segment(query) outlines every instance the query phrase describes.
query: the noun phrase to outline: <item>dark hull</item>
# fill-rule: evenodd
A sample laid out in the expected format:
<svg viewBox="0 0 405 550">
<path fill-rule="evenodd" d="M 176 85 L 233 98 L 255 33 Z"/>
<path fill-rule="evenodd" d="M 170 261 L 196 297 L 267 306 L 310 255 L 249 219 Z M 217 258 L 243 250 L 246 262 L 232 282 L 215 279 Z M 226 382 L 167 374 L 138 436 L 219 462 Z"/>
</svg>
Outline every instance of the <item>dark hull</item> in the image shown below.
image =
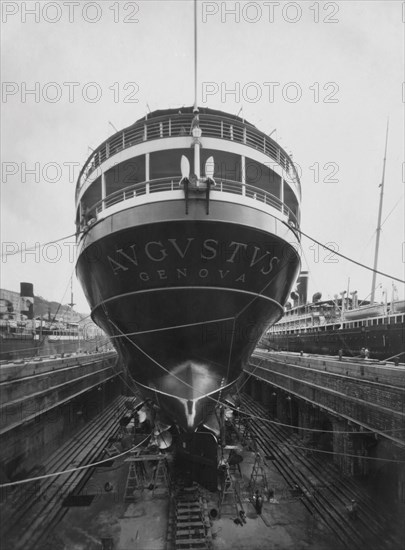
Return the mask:
<svg viewBox="0 0 405 550">
<path fill-rule="evenodd" d="M 10 360 L 24 358 L 38 355 L 39 342 L 36 342 L 33 336 L 26 336 L 24 335 L 20 337 L 0 337 L 0 360 Z"/>
<path fill-rule="evenodd" d="M 238 379 L 244 365 L 266 327 L 281 318 L 283 305 L 299 267 L 299 259 L 293 247 L 281 239 L 269 233 L 233 223 L 183 220 L 137 226 L 103 237 L 87 247 L 78 259 L 77 272 L 92 309 L 92 317 L 110 336 L 132 376 L 144 393 L 152 397 L 165 413 L 186 430 L 193 431 L 212 410 L 221 394 Z"/>
<path fill-rule="evenodd" d="M 11 338 L 1 338 L 0 343 L 0 359 L 9 361 L 23 359 L 28 359 L 40 356 L 45 356 L 61 354 L 74 353 L 81 351 L 96 351 L 98 340 L 92 340 L 75 339 L 67 340 L 53 340 L 45 336 L 41 340 L 37 340 L 31 337 Z"/>
<path fill-rule="evenodd" d="M 402 354 L 405 348 L 405 342 L 404 323 L 396 323 L 377 326 L 343 329 L 313 333 L 294 334 L 290 335 L 284 334 L 275 335 L 271 334 L 264 339 L 264 344 L 270 348 L 282 351 L 288 351 L 330 355 L 338 355 L 341 349 L 344 355 L 353 357 L 361 355 L 361 348 L 367 348 L 370 352 L 370 358 L 382 360 L 391 358 L 397 355 Z"/>
</svg>

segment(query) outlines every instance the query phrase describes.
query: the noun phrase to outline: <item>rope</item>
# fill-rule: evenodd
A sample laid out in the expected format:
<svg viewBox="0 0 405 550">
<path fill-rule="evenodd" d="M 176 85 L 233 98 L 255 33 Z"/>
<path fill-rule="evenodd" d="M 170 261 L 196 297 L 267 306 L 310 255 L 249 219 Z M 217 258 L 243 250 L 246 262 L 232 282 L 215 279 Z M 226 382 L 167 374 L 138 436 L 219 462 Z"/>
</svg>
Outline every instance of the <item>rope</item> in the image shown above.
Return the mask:
<svg viewBox="0 0 405 550">
<path fill-rule="evenodd" d="M 21 252 L 28 252 L 38 250 L 42 248 L 51 244 L 54 244 L 59 242 L 76 236 L 76 232 L 72 234 L 64 237 L 62 237 L 56 240 L 50 241 L 46 243 L 39 243 L 36 246 L 22 250 L 20 247 L 17 251 L 4 253 L 0 254 L 1 259 L 3 257 L 12 256 L 17 254 Z"/>
<path fill-rule="evenodd" d="M 405 280 L 400 279 L 391 275 L 368 266 L 357 261 L 329 247 L 319 241 L 308 235 L 298 228 L 293 229 L 298 232 L 305 237 L 326 249 L 327 250 L 363 268 L 373 272 L 401 283 L 405 284 Z M 285 222 L 281 222 L 285 225 L 291 229 L 289 225 Z"/>
<path fill-rule="evenodd" d="M 37 481 L 70 473 L 98 466 L 107 462 L 111 461 L 111 457 L 107 458 L 97 462 L 74 468 L 73 468 L 59 472 L 56 472 L 35 477 L 16 481 L 3 484 L 0 484 L 0 488 L 4 488 L 28 483 Z M 114 460 L 119 458 L 133 451 L 147 441 L 150 436 L 148 435 L 144 440 L 130 449 L 126 451 L 114 456 Z"/>
</svg>

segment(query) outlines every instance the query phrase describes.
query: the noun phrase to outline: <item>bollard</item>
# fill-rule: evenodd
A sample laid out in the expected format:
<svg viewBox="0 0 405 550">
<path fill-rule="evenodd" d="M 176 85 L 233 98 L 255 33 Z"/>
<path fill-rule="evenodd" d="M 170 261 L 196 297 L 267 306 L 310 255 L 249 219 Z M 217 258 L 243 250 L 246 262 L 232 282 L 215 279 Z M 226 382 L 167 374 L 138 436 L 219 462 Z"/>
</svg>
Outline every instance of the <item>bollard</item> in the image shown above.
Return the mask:
<svg viewBox="0 0 405 550">
<path fill-rule="evenodd" d="M 339 355 L 339 361 L 343 360 L 342 359 L 343 354 L 343 350 L 341 349 L 340 348 L 338 353 Z"/>
</svg>

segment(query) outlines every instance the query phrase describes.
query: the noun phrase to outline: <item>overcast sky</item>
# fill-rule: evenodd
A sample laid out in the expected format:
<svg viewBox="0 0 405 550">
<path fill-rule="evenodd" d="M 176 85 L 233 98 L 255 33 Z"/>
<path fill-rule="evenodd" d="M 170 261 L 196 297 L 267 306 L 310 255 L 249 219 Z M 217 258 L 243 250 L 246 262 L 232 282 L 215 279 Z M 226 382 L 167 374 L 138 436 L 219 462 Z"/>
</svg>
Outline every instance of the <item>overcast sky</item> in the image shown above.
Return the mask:
<svg viewBox="0 0 405 550">
<path fill-rule="evenodd" d="M 282 2 L 199 2 L 198 15 L 199 71 L 199 104 L 237 114 L 243 106 L 242 116 L 262 130 L 278 140 L 302 170 L 302 230 L 364 264 L 372 266 L 387 117 L 390 121 L 386 171 L 383 221 L 393 208 L 382 229 L 379 269 L 404 279 L 404 88 L 404 3 L 399 1 Z M 74 237 L 28 255 L 20 250 L 74 234 L 74 192 L 78 171 L 90 152 L 115 131 L 110 123 L 120 130 L 146 114 L 148 104 L 151 110 L 193 104 L 193 4 L 192 0 L 129 2 L 25 2 L 2 2 L 2 124 L 1 238 L 2 242 L 1 287 L 19 291 L 19 281 L 32 281 L 35 293 L 51 300 L 69 302 L 69 282 L 74 269 Z M 370 292 L 372 273 L 346 262 L 303 238 L 303 267 L 310 270 L 310 293 L 321 291 L 325 299 L 345 289 L 350 276 L 350 288 L 365 298 Z M 74 279 L 76 309 L 85 313 L 89 309 L 78 282 Z M 391 292 L 391 279 L 378 277 L 379 282 Z"/>
</svg>

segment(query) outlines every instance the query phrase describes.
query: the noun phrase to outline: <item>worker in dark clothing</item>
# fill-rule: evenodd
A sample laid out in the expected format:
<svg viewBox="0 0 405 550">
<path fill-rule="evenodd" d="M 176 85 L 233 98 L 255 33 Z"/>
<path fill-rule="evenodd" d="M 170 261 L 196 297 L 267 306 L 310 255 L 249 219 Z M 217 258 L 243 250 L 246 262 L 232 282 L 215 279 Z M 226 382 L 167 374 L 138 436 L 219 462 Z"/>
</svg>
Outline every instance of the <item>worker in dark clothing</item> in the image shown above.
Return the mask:
<svg viewBox="0 0 405 550">
<path fill-rule="evenodd" d="M 353 499 L 347 507 L 347 508 L 350 518 L 355 519 L 357 519 L 358 515 L 358 505 L 356 501 L 356 500 Z"/>
<path fill-rule="evenodd" d="M 262 511 L 263 503 L 263 498 L 259 492 L 260 491 L 256 490 L 253 500 L 256 511 L 258 515 L 261 515 Z"/>
</svg>

